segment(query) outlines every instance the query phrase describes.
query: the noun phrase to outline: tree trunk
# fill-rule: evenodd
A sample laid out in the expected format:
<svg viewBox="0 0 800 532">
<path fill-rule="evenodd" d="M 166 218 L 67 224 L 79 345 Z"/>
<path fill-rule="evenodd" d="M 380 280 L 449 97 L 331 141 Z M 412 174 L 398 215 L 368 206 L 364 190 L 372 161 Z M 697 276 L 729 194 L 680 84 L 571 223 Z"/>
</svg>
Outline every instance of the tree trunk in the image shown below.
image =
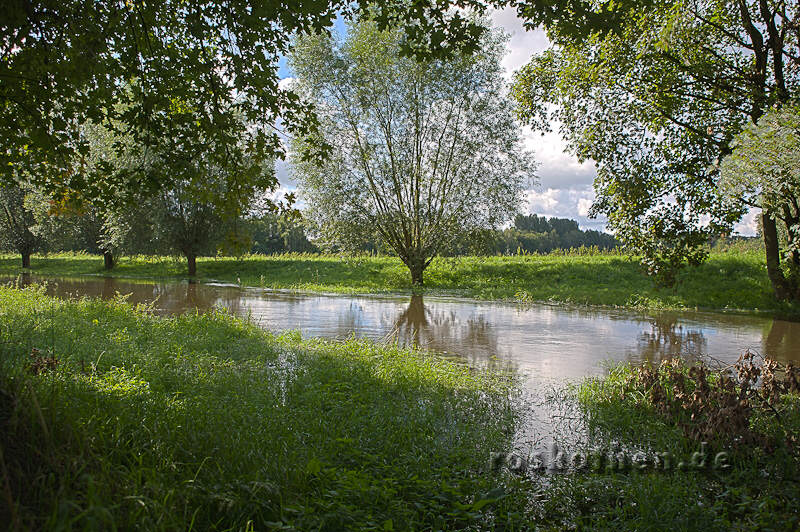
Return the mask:
<svg viewBox="0 0 800 532">
<path fill-rule="evenodd" d="M 110 251 L 105 251 L 104 249 L 103 254 L 104 262 L 104 266 L 105 270 L 112 270 L 115 264 L 113 253 Z"/>
<path fill-rule="evenodd" d="M 21 253 L 22 259 L 22 267 L 30 269 L 30 265 L 31 253 L 26 251 Z"/>
<path fill-rule="evenodd" d="M 425 260 L 411 259 L 407 265 L 408 265 L 411 275 L 412 285 L 422 287 L 423 285 L 423 274 L 425 267 Z"/>
<path fill-rule="evenodd" d="M 776 222 L 766 210 L 762 212 L 762 227 L 766 256 L 767 273 L 774 289 L 775 295 L 778 300 L 784 300 L 790 297 L 789 287 L 780 265 L 780 253 Z"/>
<path fill-rule="evenodd" d="M 192 253 L 187 255 L 188 269 L 188 275 L 193 277 L 196 276 L 196 255 Z"/>
</svg>

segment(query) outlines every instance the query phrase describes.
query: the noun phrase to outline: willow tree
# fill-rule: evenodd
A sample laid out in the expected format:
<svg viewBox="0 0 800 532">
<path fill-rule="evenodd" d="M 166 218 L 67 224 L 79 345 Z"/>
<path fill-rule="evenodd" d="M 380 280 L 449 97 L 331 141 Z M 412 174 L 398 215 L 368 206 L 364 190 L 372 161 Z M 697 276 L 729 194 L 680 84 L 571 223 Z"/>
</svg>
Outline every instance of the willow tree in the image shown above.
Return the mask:
<svg viewBox="0 0 800 532">
<path fill-rule="evenodd" d="M 485 32 L 479 51 L 469 56 L 456 54 L 448 59 L 415 60 L 402 54 L 402 33 L 398 30 L 382 31 L 372 22 L 351 25 L 343 41 L 327 36 L 304 36 L 298 39 L 289 60 L 296 76 L 295 89 L 315 104 L 321 124 L 317 134 L 294 138 L 292 148 L 295 175 L 310 206 L 310 214 L 326 243 L 349 246 L 376 233 L 409 268 L 413 285 L 422 285 L 425 269 L 439 252 L 471 230 L 499 227 L 516 214 L 525 182 L 533 178 L 534 163 L 521 147 L 520 132 L 502 75 L 500 60 L 505 50 L 503 37 L 497 32 Z M 307 158 L 307 153 L 320 143 L 333 147 L 324 163 Z"/>
</svg>

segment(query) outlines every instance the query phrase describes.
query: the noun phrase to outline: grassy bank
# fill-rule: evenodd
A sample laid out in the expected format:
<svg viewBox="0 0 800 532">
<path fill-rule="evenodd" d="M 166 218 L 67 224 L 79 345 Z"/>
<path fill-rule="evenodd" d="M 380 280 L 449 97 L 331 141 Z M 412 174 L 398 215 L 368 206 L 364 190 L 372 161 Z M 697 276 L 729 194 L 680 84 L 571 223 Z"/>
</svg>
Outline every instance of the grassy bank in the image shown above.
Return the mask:
<svg viewBox="0 0 800 532">
<path fill-rule="evenodd" d="M 120 302 L 83 301 L 67 302 L 47 297 L 38 287 L 19 290 L 4 287 L 0 289 L 0 509 L 0 520 L 20 529 L 171 530 L 391 530 L 518 529 L 519 516 L 513 496 L 498 491 L 497 479 L 485 473 L 488 453 L 507 447 L 516 422 L 510 376 L 485 372 L 418 352 L 352 340 L 341 344 L 302 340 L 297 334 L 275 336 L 222 313 L 160 318 Z"/>
<path fill-rule="evenodd" d="M 770 400 L 770 408 L 752 396 L 746 408 L 721 404 L 722 386 L 713 374 L 706 379 L 710 385 L 704 390 L 695 374 L 685 368 L 678 370 L 692 395 L 683 397 L 676 393 L 664 371 L 641 378 L 639 370 L 629 366 L 618 366 L 604 378 L 586 380 L 575 390 L 596 449 L 604 450 L 605 463 L 593 461 L 582 471 L 556 477 L 544 496 L 546 501 L 537 519 L 554 529 L 700 531 L 791 531 L 800 528 L 800 454 L 800 395 L 795 391 Z M 627 467 L 608 459 L 610 450 L 627 457 Z M 693 403 L 694 417 L 675 405 Z M 654 462 L 655 452 L 668 453 L 667 462 Z M 654 393 L 654 382 L 659 382 L 666 394 Z M 745 423 L 737 424 L 739 413 L 748 418 Z M 704 427 L 712 429 L 701 436 Z M 645 464 L 639 471 L 634 464 Z M 636 457 L 636 450 L 646 453 Z M 665 401 L 673 406 L 665 409 Z M 691 467 L 694 458 L 698 467 Z"/>
<path fill-rule="evenodd" d="M 757 251 L 714 252 L 704 265 L 682 271 L 679 285 L 674 289 L 659 289 L 643 274 L 637 261 L 622 255 L 535 255 L 523 256 L 439 258 L 433 261 L 425 276 L 426 291 L 486 299 L 514 299 L 587 305 L 602 305 L 657 309 L 679 309 L 683 308 L 757 310 L 795 318 L 800 316 L 800 307 L 776 303 L 766 273 L 763 254 Z M 203 258 L 198 260 L 198 277 L 202 280 L 218 280 L 268 288 L 348 293 L 402 292 L 411 290 L 408 271 L 396 257 L 351 257 L 295 255 L 252 256 L 239 260 L 231 258 Z M 44 275 L 106 275 L 101 257 L 78 254 L 60 254 L 33 258 L 31 272 Z M 183 261 L 166 257 L 134 257 L 121 259 L 110 275 L 125 277 L 180 279 L 185 277 L 186 267 Z M 18 257 L 3 254 L 0 258 L 0 275 L 15 275 L 21 271 Z"/>
<path fill-rule="evenodd" d="M 97 300 L 64 301 L 47 297 L 39 286 L 18 290 L 0 286 L 0 520 L 18 529 L 267 530 L 677 530 L 793 530 L 799 525 L 797 440 L 800 435 L 800 395 L 788 395 L 773 403 L 780 414 L 779 423 L 764 407 L 754 411 L 749 426 L 769 439 L 730 449 L 728 443 L 741 440 L 721 428 L 709 451 L 730 450 L 730 469 L 718 470 L 611 468 L 522 475 L 488 466 L 491 453 L 509 448 L 521 416 L 512 375 L 484 371 L 418 352 L 353 340 L 341 343 L 304 340 L 297 334 L 276 336 L 223 313 L 156 318 L 145 308 Z M 685 418 L 669 417 L 653 400 L 651 381 L 636 380 L 636 368 L 621 365 L 604 378 L 585 380 L 574 392 L 595 445 L 670 452 L 675 458 L 688 457 L 700 444 L 686 434 Z M 782 445 L 793 436 L 795 452 Z"/>
</svg>

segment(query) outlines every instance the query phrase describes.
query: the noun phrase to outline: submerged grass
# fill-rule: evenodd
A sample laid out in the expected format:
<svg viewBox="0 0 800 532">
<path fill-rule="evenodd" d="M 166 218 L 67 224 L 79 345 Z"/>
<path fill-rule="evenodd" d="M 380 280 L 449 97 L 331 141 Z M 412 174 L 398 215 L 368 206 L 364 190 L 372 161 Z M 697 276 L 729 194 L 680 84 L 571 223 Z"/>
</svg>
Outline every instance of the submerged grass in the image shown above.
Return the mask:
<svg viewBox="0 0 800 532">
<path fill-rule="evenodd" d="M 338 343 L 302 339 L 298 333 L 274 336 L 251 324 L 220 312 L 156 318 L 144 307 L 135 308 L 121 301 L 64 301 L 46 296 L 41 286 L 18 290 L 0 286 L 0 473 L 2 488 L 0 519 L 13 529 L 274 530 L 390 530 L 519 529 L 523 492 L 499 488 L 498 479 L 485 473 L 488 453 L 507 448 L 516 424 L 514 375 L 486 371 L 411 350 L 354 340 Z"/>
<path fill-rule="evenodd" d="M 701 309 L 759 311 L 791 318 L 800 318 L 800 307 L 775 302 L 766 272 L 763 254 L 757 250 L 730 250 L 711 253 L 708 261 L 699 267 L 686 269 L 679 275 L 679 283 L 675 289 L 659 289 L 643 273 L 636 259 L 617 254 L 563 254 L 481 257 L 436 258 L 425 273 L 425 291 L 485 299 L 508 299 L 588 305 L 601 305 L 648 309 Z M 199 280 L 218 280 L 265 288 L 347 293 L 407 292 L 412 290 L 407 268 L 395 257 L 287 254 L 268 256 L 248 256 L 242 259 L 228 258 L 198 258 Z M 43 275 L 109 275 L 103 269 L 102 257 L 83 254 L 56 254 L 32 259 L 32 272 Z M 121 259 L 110 275 L 135 278 L 185 278 L 186 267 L 183 261 L 168 257 L 127 257 Z M 0 254 L 0 275 L 15 275 L 21 271 L 18 257 Z"/>
</svg>

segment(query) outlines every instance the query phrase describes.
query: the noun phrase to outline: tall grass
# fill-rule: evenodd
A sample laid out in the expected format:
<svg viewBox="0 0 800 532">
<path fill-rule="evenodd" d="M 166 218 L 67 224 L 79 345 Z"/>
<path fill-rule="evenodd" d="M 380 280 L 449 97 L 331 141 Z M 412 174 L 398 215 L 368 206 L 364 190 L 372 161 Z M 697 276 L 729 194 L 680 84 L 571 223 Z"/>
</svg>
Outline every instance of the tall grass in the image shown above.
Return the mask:
<svg viewBox="0 0 800 532">
<path fill-rule="evenodd" d="M 338 343 L 302 339 L 297 332 L 277 337 L 221 312 L 160 318 L 120 301 L 84 300 L 69 302 L 47 297 L 39 286 L 20 290 L 4 287 L 0 288 L 0 472 L 2 487 L 0 521 L 20 529 L 266 530 L 423 530 L 515 528 L 517 503 L 498 501 L 497 479 L 485 473 L 488 453 L 508 448 L 516 423 L 514 376 L 481 370 L 420 352 L 354 340 Z"/>
<path fill-rule="evenodd" d="M 675 421 L 663 415 L 646 400 L 648 391 L 630 387 L 636 369 L 628 365 L 612 367 L 606 377 L 586 379 L 573 390 L 595 447 L 601 449 L 643 449 L 648 452 L 670 453 L 674 459 L 672 468 L 665 470 L 653 467 L 640 471 L 629 467 L 626 471 L 606 470 L 583 471 L 556 477 L 541 496 L 543 501 L 536 519 L 555 530 L 562 528 L 585 530 L 717 531 L 791 531 L 800 528 L 800 505 L 798 475 L 800 468 L 796 454 L 782 446 L 772 447 L 756 445 L 736 446 L 734 441 L 711 442 L 708 452 L 709 467 L 699 469 L 674 467 L 677 460 L 689 461 L 691 454 L 701 449 L 701 443 L 688 438 Z M 800 429 L 800 396 L 783 397 L 788 411 L 780 421 L 796 434 Z M 729 469 L 716 469 L 710 466 L 716 452 L 729 451 Z M 756 418 L 753 423 L 776 422 Z"/>
</svg>

